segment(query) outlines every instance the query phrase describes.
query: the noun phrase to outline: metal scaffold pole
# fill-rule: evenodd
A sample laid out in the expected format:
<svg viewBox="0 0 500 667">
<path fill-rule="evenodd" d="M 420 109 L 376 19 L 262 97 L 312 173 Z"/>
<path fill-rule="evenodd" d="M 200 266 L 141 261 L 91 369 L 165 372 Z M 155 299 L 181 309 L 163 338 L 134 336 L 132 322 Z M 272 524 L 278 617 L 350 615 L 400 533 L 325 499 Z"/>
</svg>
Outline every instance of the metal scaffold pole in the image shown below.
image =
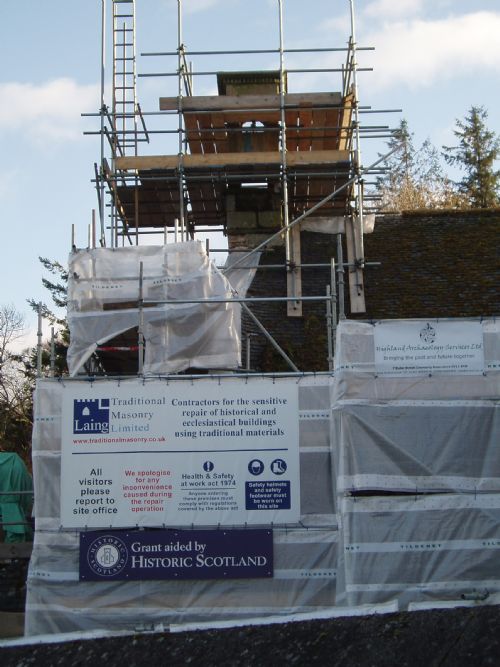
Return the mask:
<svg viewBox="0 0 500 667">
<path fill-rule="evenodd" d="M 179 160 L 178 164 L 179 180 L 179 219 L 181 231 L 181 237 L 184 241 L 185 220 L 184 201 L 184 170 L 183 166 L 184 144 L 184 131 L 182 111 L 182 102 L 183 94 L 182 87 L 183 81 L 184 53 L 184 49 L 182 33 L 182 0 L 178 0 L 178 156 Z"/>
<path fill-rule="evenodd" d="M 43 352 L 42 335 L 42 328 L 43 310 L 42 303 L 39 301 L 37 311 L 38 320 L 37 325 L 37 376 L 39 379 L 42 375 L 42 356 Z"/>
<path fill-rule="evenodd" d="M 145 53 L 141 55 L 171 56 L 170 71 L 138 75 L 177 77 L 177 86 L 160 99 L 159 111 L 142 111 L 136 97 L 136 23 L 135 0 L 99 0 L 102 9 L 100 142 L 102 164 L 94 166 L 101 229 L 96 242 L 114 248 L 126 242 L 147 242 L 160 228 L 165 243 L 170 234 L 177 242 L 193 238 L 196 232 L 222 232 L 230 237 L 230 250 L 246 248 L 229 270 L 242 269 L 246 257 L 279 245 L 286 261 L 280 260 L 281 279 L 286 282 L 286 315 L 292 317 L 309 316 L 311 296 L 304 297 L 302 287 L 309 289 L 310 267 L 329 267 L 331 280 L 326 303 L 330 370 L 335 356 L 335 324 L 349 312 L 365 312 L 363 274 L 365 264 L 363 242 L 364 180 L 392 151 L 365 169 L 362 164 L 361 142 L 364 137 L 378 136 L 390 126 L 361 124 L 362 113 L 376 113 L 372 108 L 358 104 L 358 73 L 372 68 L 358 67 L 358 52 L 370 50 L 356 42 L 355 0 L 349 0 L 350 33 L 343 48 L 285 48 L 288 6 L 281 0 L 269 7 L 278 39 L 273 49 L 201 50 L 187 53 L 185 13 L 191 9 L 180 0 L 172 4 L 174 49 L 167 53 Z M 249 63 L 241 71 L 223 72 L 214 67 L 193 66 L 187 55 L 229 55 L 226 64 L 238 61 L 231 54 L 271 54 L 267 71 L 253 71 Z M 310 248 L 304 245 L 301 259 L 301 241 L 310 238 L 305 232 L 324 231 L 335 235 L 341 229 L 345 264 L 340 246 L 335 261 L 309 262 Z M 293 92 L 294 74 L 342 72 L 341 88 L 327 84 L 327 92 Z M 286 63 L 286 54 L 328 53 L 347 52 L 347 59 L 342 68 L 331 67 L 300 67 L 300 63 Z M 266 338 L 293 369 L 297 368 L 264 325 L 266 314 L 250 313 L 252 298 L 243 297 L 240 302 L 252 325 Z M 142 153 L 139 143 L 149 141 L 149 133 L 179 138 L 167 154 Z M 192 76 L 216 75 L 219 93 L 193 95 Z M 146 130 L 144 117 L 153 115 L 167 121 L 167 126 Z M 263 263 L 259 271 L 278 267 L 277 263 Z M 106 70 L 106 48 L 110 59 L 112 34 L 112 61 Z M 105 102 L 105 91 L 113 97 L 109 109 Z M 88 247 L 95 246 L 91 229 Z M 146 305 L 142 296 L 140 309 Z"/>
<path fill-rule="evenodd" d="M 343 259 L 342 236 L 341 234 L 337 234 L 337 263 L 338 285 L 338 312 L 339 320 L 345 319 L 345 307 L 344 284 L 344 270 Z"/>
<path fill-rule="evenodd" d="M 143 376 L 144 362 L 144 266 L 142 260 L 139 265 L 139 282 L 138 319 L 138 374 Z"/>
<path fill-rule="evenodd" d="M 358 66 L 357 61 L 357 48 L 355 19 L 354 0 L 349 0 L 350 8 L 351 34 L 352 60 L 352 83 L 354 95 L 353 98 L 354 154 L 354 167 L 357 178 L 356 183 L 356 208 L 355 215 L 358 217 L 356 223 L 360 229 L 358 254 L 361 256 L 355 258 L 358 263 L 362 266 L 364 262 L 363 221 L 364 217 L 363 194 L 363 184 L 361 176 L 362 162 L 359 111 L 358 86 L 357 75 Z"/>
<path fill-rule="evenodd" d="M 101 65 L 100 88 L 100 157 L 99 184 L 98 194 L 99 198 L 100 232 L 100 243 L 103 248 L 106 244 L 105 231 L 105 209 L 104 194 L 105 190 L 104 181 L 104 158 L 105 124 L 105 115 L 106 111 L 105 104 L 105 77 L 106 33 L 106 0 L 101 0 Z"/>
<path fill-rule="evenodd" d="M 289 204 L 287 158 L 287 133 L 285 103 L 285 96 L 286 92 L 284 62 L 284 38 L 283 15 L 283 0 L 278 0 L 279 18 L 279 83 L 280 105 L 280 140 L 281 164 L 282 204 L 286 262 L 287 266 L 287 282 L 289 295 L 297 296 L 297 277 L 295 265 L 295 254 L 299 249 L 294 247 L 294 243 L 300 244 L 300 238 L 289 229 Z M 302 315 L 301 304 L 299 301 L 290 303 L 288 310 L 289 315 L 293 314 Z"/>
</svg>

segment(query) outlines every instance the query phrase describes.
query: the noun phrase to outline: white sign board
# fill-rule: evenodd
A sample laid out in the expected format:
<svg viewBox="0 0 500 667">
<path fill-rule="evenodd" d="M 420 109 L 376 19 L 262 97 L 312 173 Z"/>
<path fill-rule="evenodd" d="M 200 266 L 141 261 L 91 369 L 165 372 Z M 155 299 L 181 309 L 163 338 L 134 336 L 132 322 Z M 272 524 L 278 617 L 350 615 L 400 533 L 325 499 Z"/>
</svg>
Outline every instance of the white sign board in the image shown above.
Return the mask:
<svg viewBox="0 0 500 667">
<path fill-rule="evenodd" d="M 73 382 L 67 384 L 63 395 L 62 420 L 61 522 L 64 527 L 194 526 L 290 523 L 298 521 L 300 513 L 298 428 L 298 388 L 295 380 L 258 378 L 245 379 L 230 378 L 217 380 L 176 381 L 148 380 Z"/>
<path fill-rule="evenodd" d="M 383 321 L 376 324 L 374 331 L 375 359 L 375 369 L 377 373 L 392 376 L 436 374 L 478 374 L 484 372 L 483 330 L 481 322 L 437 321 L 422 321 L 399 321 L 391 322 Z"/>
</svg>

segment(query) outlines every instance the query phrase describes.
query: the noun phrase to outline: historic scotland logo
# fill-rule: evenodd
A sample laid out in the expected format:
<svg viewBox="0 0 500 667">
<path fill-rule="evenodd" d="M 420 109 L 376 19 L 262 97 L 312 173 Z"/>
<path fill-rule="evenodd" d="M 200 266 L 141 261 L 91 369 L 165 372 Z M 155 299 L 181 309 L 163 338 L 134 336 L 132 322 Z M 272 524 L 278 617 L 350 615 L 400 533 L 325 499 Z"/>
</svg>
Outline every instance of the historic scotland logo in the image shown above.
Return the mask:
<svg viewBox="0 0 500 667">
<path fill-rule="evenodd" d="M 124 542 L 120 539 L 111 535 L 104 535 L 94 540 L 88 548 L 87 555 L 87 561 L 90 568 L 94 573 L 103 577 L 107 577 L 116 575 L 124 569 L 127 563 L 128 557 L 128 551 Z"/>
</svg>

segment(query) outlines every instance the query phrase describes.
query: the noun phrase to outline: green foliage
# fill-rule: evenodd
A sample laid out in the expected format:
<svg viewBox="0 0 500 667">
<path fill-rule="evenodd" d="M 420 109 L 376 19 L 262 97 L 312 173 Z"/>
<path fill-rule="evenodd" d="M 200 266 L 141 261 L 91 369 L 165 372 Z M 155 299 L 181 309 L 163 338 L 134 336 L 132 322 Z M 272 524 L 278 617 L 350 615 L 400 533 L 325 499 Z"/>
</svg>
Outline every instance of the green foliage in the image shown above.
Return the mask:
<svg viewBox="0 0 500 667">
<path fill-rule="evenodd" d="M 464 177 L 457 184 L 459 190 L 471 208 L 486 208 L 499 205 L 500 179 L 500 171 L 495 170 L 495 162 L 500 158 L 500 138 L 492 131 L 487 128 L 486 122 L 488 115 L 483 106 L 472 106 L 463 120 L 456 120 L 456 127 L 454 133 L 459 145 L 452 147 L 443 146 L 445 159 L 448 164 L 458 167 L 465 172 Z"/>
<path fill-rule="evenodd" d="M 41 315 L 55 328 L 54 341 L 55 363 L 55 375 L 61 375 L 67 372 L 66 355 L 69 344 L 69 331 L 66 318 L 60 316 L 50 307 L 46 303 L 41 303 Z M 50 280 L 42 277 L 42 284 L 49 291 L 53 306 L 58 309 L 67 309 L 67 290 L 68 272 L 59 262 L 39 257 L 42 266 L 54 276 L 56 280 Z M 32 374 L 36 370 L 37 356 L 36 349 L 32 349 L 30 357 L 26 362 L 26 374 Z M 47 344 L 42 351 L 42 369 L 44 373 L 48 373 L 50 366 L 50 348 Z M 29 298 L 28 303 L 34 311 L 38 313 L 39 303 Z"/>
<path fill-rule="evenodd" d="M 44 268 L 50 273 L 55 276 L 56 280 L 50 280 L 46 278 L 42 278 L 42 285 L 49 291 L 53 305 L 57 308 L 67 309 L 67 290 L 68 272 L 59 262 L 50 260 L 39 256 L 39 260 Z M 45 303 L 41 303 L 41 308 L 42 316 L 46 319 L 53 325 L 57 325 L 65 331 L 60 333 L 65 341 L 69 343 L 69 335 L 67 331 L 67 323 L 65 318 L 59 316 L 50 308 Z M 39 304 L 33 299 L 29 299 L 28 303 L 35 312 L 38 312 Z"/>
</svg>

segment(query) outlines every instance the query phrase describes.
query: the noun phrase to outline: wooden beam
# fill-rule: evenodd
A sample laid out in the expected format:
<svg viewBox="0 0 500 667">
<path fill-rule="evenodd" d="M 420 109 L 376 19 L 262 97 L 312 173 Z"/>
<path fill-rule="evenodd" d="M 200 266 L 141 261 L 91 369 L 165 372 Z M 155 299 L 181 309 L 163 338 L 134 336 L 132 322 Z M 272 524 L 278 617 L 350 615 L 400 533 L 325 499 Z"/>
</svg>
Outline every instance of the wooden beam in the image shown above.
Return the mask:
<svg viewBox="0 0 500 667">
<path fill-rule="evenodd" d="M 349 267 L 348 271 L 349 281 L 350 307 L 351 313 L 365 313 L 366 309 L 364 291 L 364 282 L 363 269 L 356 265 L 361 256 L 359 251 L 361 230 L 358 216 L 355 220 L 351 217 L 346 220 L 346 243 Z"/>
<path fill-rule="evenodd" d="M 279 151 L 259 151 L 257 152 L 235 153 L 195 154 L 187 154 L 182 157 L 184 168 L 195 168 L 226 167 L 244 165 L 279 165 L 281 161 L 281 155 Z M 117 157 L 115 163 L 116 170 L 154 170 L 158 169 L 171 170 L 177 169 L 179 165 L 179 155 L 165 155 L 163 156 L 141 156 Z M 319 150 L 315 151 L 293 151 L 287 152 L 287 166 L 328 165 L 338 163 L 345 163 L 349 161 L 349 152 L 334 150 Z"/>
<path fill-rule="evenodd" d="M 352 113 L 354 101 L 354 95 L 351 93 L 345 97 L 345 105 L 339 114 L 340 136 L 340 140 L 338 146 L 340 150 L 347 150 L 351 144 L 352 137 L 354 129 L 351 126 Z"/>
<path fill-rule="evenodd" d="M 257 109 L 280 109 L 280 95 L 248 95 L 236 96 L 224 95 L 222 96 L 187 96 L 182 98 L 182 112 L 188 112 Z M 313 106 L 341 106 L 343 97 L 340 93 L 330 92 L 318 93 L 290 93 L 285 95 L 285 107 Z M 179 109 L 178 97 L 160 97 L 159 106 L 161 111 L 174 111 Z"/>
<path fill-rule="evenodd" d="M 291 262 L 297 267 L 287 271 L 287 296 L 300 298 L 302 295 L 302 290 L 301 269 L 299 265 L 301 264 L 301 243 L 300 230 L 298 225 L 289 230 L 290 238 Z M 290 317 L 302 317 L 302 300 L 297 301 L 287 301 L 287 315 Z"/>
</svg>

